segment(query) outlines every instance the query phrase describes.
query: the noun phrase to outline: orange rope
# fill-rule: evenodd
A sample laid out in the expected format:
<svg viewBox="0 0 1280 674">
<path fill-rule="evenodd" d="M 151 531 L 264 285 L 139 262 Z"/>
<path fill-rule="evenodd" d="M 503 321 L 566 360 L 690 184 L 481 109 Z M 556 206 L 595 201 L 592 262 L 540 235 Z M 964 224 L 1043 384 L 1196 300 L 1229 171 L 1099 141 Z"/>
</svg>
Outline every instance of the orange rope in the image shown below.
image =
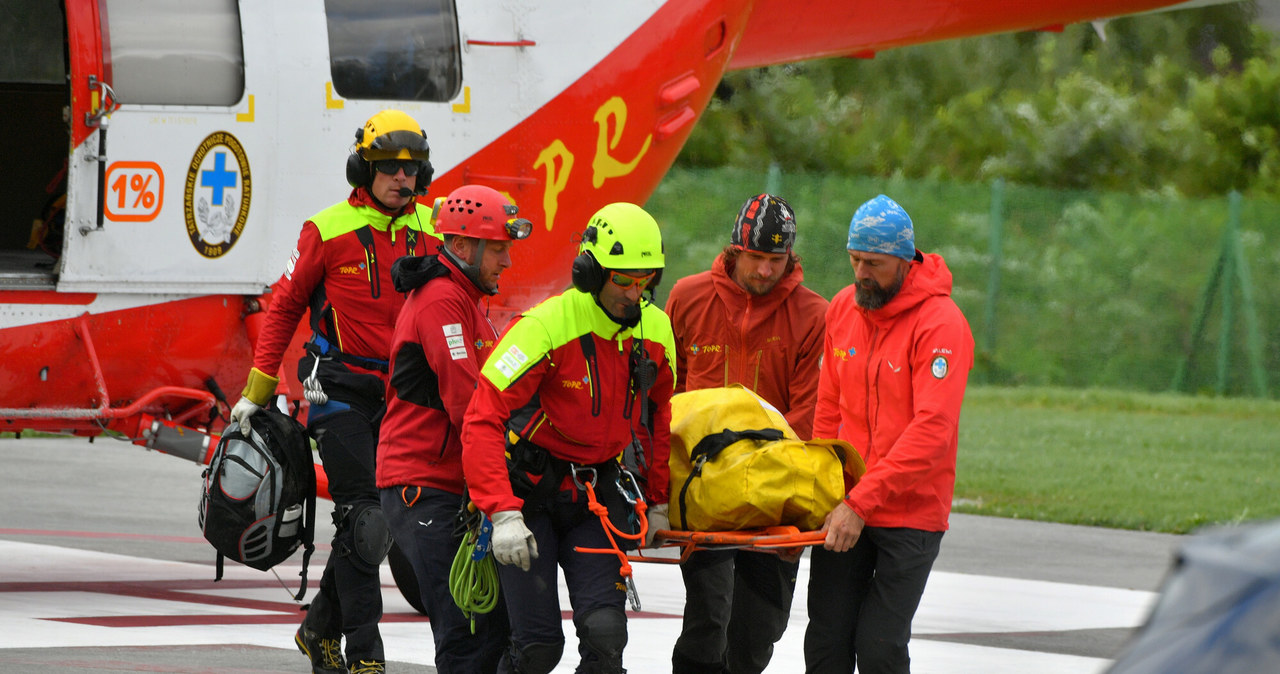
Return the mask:
<svg viewBox="0 0 1280 674">
<path fill-rule="evenodd" d="M 618 545 L 615 535 L 628 540 L 638 540 L 643 542 L 648 531 L 648 520 L 646 514 L 647 505 L 642 499 L 637 499 L 634 505 L 640 524 L 640 531 L 635 534 L 628 534 L 616 528 L 610 520 L 607 507 L 597 501 L 593 482 L 586 482 L 582 483 L 587 493 L 589 510 L 600 518 L 603 528 L 610 543 L 611 548 L 590 548 L 576 547 L 574 551 L 588 553 L 613 554 L 618 557 L 621 565 L 620 573 L 624 579 L 631 577 L 632 569 L 626 553 L 622 551 Z"/>
</svg>

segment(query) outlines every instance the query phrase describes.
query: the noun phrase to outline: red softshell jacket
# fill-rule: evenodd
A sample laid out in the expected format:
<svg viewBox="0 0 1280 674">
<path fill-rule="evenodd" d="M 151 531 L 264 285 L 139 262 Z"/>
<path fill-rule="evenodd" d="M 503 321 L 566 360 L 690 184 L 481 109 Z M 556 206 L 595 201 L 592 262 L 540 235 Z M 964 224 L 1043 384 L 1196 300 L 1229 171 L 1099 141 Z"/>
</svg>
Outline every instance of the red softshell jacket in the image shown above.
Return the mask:
<svg viewBox="0 0 1280 674">
<path fill-rule="evenodd" d="M 918 254 L 899 294 L 879 310 L 869 311 L 855 303 L 855 286 L 845 287 L 832 301 L 826 317 L 825 355 L 821 370 L 814 432 L 817 437 L 837 437 L 851 443 L 864 458 L 868 471 L 849 492 L 845 502 L 870 526 L 915 528 L 930 531 L 946 531 L 954 487 L 959 416 L 968 374 L 972 367 L 974 342 L 966 319 L 951 298 L 952 276 L 941 256 Z"/>
<path fill-rule="evenodd" d="M 803 269 L 797 264 L 767 295 L 755 297 L 732 280 L 723 253 L 716 258 L 711 270 L 680 279 L 670 292 L 665 308 L 672 321 L 677 352 L 677 391 L 722 387 L 737 383 L 748 388 L 782 411 L 792 429 L 803 439 L 811 439 L 823 339 L 824 317 L 829 303 L 818 294 L 802 285 Z"/>
<path fill-rule="evenodd" d="M 670 400 L 675 382 L 670 323 L 664 312 L 644 301 L 639 326 L 625 329 L 609 319 L 592 296 L 573 289 L 549 299 L 521 315 L 507 329 L 482 369 L 478 389 L 467 411 L 463 429 L 463 461 L 469 493 L 479 509 L 488 514 L 522 508 L 523 500 L 513 494 L 504 455 L 507 433 L 506 424 L 513 411 L 538 398 L 530 420 L 517 430 L 520 436 L 558 458 L 581 465 L 597 464 L 617 458 L 636 437 L 647 455 L 647 500 L 651 505 L 667 503 L 669 484 Z M 650 438 L 641 417 L 639 397 L 633 388 L 631 358 L 639 340 L 645 353 L 656 365 L 656 377 L 648 393 L 653 432 Z"/>
<path fill-rule="evenodd" d="M 273 287 L 270 307 L 256 346 L 253 366 L 262 372 L 274 376 L 301 319 L 320 292 L 331 308 L 332 323 L 320 319 L 321 333 L 331 344 L 348 355 L 380 361 L 388 360 L 394 323 L 406 296 L 394 290 L 389 273 L 393 262 L 401 256 L 434 250 L 439 241 L 431 235 L 428 208 L 414 202 L 401 213 L 392 214 L 382 210 L 363 187 L 352 191 L 347 200 L 325 209 L 304 224 L 285 273 Z M 385 379 L 387 375 L 370 371 Z M 363 235 L 370 243 L 360 241 Z"/>
<path fill-rule="evenodd" d="M 492 350 L 498 334 L 481 308 L 480 300 L 486 295 L 443 254 L 437 260 L 448 272 L 411 291 L 397 322 L 392 349 L 391 377 L 387 390 L 387 407 L 379 438 L 376 480 L 378 488 L 405 485 L 430 487 L 460 494 L 463 490 L 461 427 L 466 409 L 475 391 L 480 368 Z"/>
</svg>

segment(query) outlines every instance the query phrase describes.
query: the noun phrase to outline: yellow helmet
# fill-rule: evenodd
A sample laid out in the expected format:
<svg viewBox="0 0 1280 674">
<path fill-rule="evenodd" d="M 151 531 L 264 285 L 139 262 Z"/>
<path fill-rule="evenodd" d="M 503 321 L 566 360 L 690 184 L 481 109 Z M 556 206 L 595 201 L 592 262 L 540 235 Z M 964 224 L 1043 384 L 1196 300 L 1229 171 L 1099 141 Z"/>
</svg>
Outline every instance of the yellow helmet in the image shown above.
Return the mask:
<svg viewBox="0 0 1280 674">
<path fill-rule="evenodd" d="M 378 113 L 369 119 L 356 133 L 357 151 L 367 162 L 388 159 L 397 159 L 427 161 L 430 153 L 425 133 L 414 119 L 400 110 L 389 109 Z"/>
<path fill-rule="evenodd" d="M 347 160 L 346 175 L 348 182 L 354 187 L 368 187 L 372 182 L 375 162 L 391 160 L 417 162 L 416 169 L 411 165 L 405 168 L 406 175 L 416 175 L 415 194 L 424 194 L 435 172 L 429 160 L 430 150 L 425 133 L 414 119 L 400 110 L 388 109 L 377 113 L 355 132 L 356 143 Z"/>
<path fill-rule="evenodd" d="M 580 247 L 580 253 L 590 253 L 603 268 L 617 270 L 661 269 L 666 265 L 660 229 L 655 219 L 638 205 L 624 202 L 616 202 L 603 207 L 591 217 Z"/>
<path fill-rule="evenodd" d="M 656 287 L 661 277 L 661 271 L 666 265 L 660 229 L 655 219 L 638 205 L 624 202 L 616 202 L 603 207 L 592 216 L 583 234 L 578 257 L 573 261 L 572 276 L 574 286 L 583 292 L 596 293 L 604 286 L 605 270 L 624 271 L 657 271 L 649 285 L 650 289 Z"/>
</svg>

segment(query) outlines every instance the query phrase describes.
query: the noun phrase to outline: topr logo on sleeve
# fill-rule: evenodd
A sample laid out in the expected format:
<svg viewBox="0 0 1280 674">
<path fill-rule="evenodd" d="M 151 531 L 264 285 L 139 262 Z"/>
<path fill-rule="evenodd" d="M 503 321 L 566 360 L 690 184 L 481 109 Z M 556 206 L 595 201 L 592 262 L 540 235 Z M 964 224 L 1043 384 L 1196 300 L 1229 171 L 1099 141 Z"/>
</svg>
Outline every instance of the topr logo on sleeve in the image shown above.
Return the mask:
<svg viewBox="0 0 1280 674">
<path fill-rule="evenodd" d="M 947 358 L 943 356 L 936 356 L 931 364 L 931 374 L 937 379 L 942 379 L 947 375 L 949 367 Z"/>
</svg>

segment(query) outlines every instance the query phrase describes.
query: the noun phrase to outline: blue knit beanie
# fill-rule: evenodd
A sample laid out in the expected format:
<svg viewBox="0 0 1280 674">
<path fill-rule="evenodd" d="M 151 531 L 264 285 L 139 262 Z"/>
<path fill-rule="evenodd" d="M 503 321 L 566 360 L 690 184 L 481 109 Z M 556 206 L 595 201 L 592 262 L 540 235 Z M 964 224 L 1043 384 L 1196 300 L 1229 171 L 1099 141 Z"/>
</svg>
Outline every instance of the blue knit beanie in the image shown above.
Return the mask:
<svg viewBox="0 0 1280 674">
<path fill-rule="evenodd" d="M 850 224 L 846 249 L 868 252 L 888 254 L 910 261 L 915 257 L 914 232 L 911 219 L 902 207 L 883 193 L 861 205 L 854 214 Z"/>
</svg>

